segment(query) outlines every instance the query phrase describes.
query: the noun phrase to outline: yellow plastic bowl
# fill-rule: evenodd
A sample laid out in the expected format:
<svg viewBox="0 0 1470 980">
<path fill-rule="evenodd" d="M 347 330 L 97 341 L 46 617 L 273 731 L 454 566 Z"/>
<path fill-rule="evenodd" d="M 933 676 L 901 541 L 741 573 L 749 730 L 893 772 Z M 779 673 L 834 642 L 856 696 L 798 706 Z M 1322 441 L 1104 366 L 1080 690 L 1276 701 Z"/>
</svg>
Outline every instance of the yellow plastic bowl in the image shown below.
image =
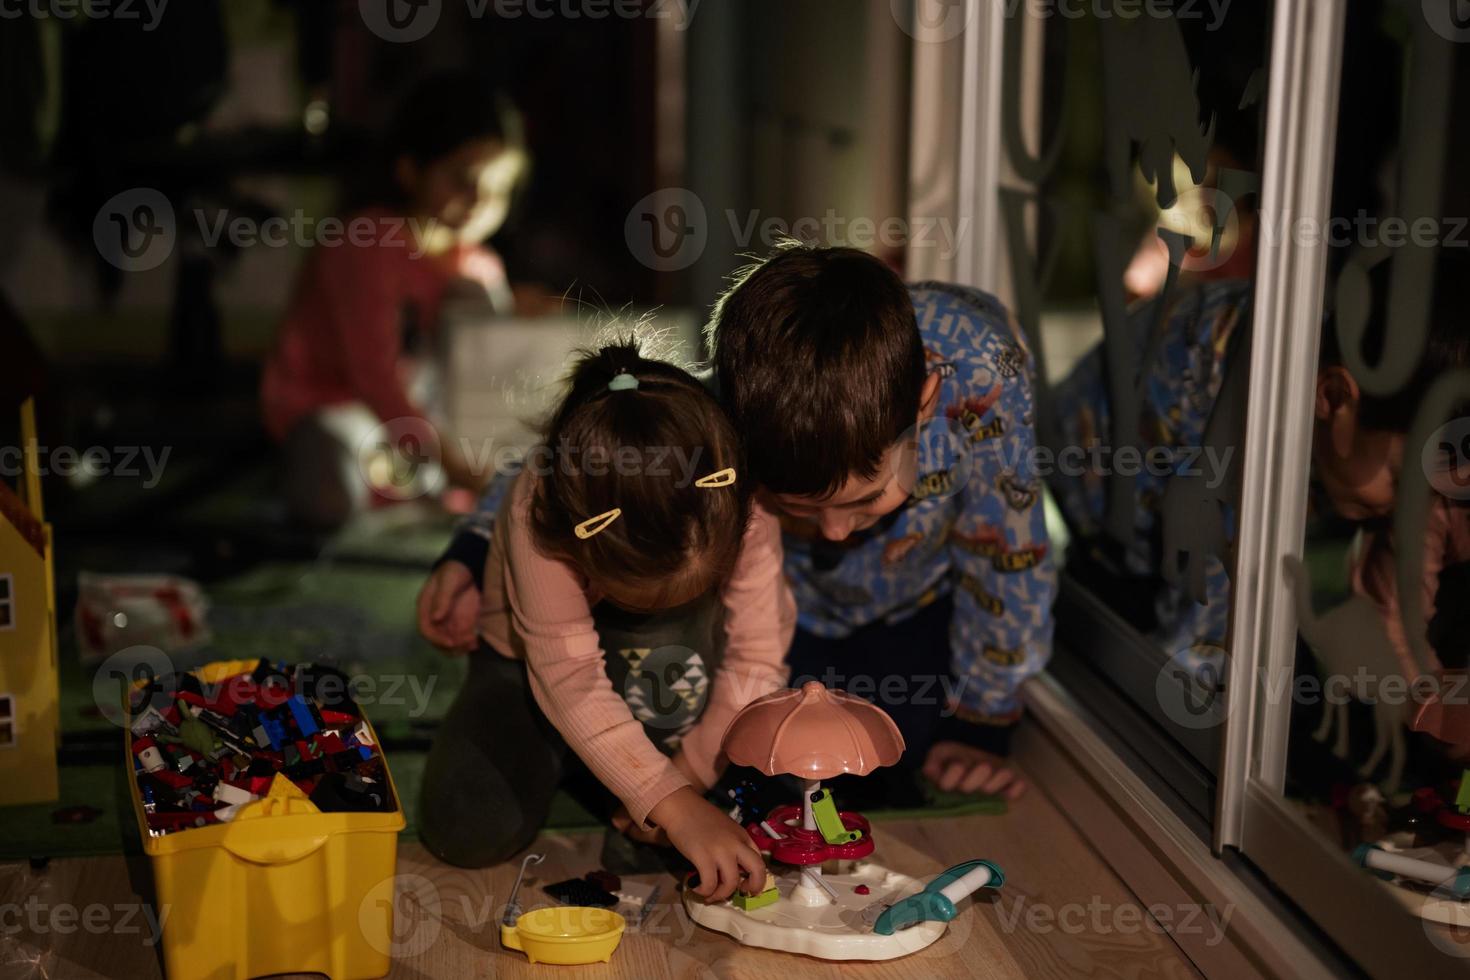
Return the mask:
<svg viewBox="0 0 1470 980">
<path fill-rule="evenodd" d="M 531 963 L 566 964 L 585 964 L 609 961 L 620 940 L 626 925 L 624 918 L 610 909 L 579 906 L 563 906 L 538 909 L 521 915 L 513 926 L 501 925 L 501 941 L 506 948 L 524 952 Z"/>
</svg>

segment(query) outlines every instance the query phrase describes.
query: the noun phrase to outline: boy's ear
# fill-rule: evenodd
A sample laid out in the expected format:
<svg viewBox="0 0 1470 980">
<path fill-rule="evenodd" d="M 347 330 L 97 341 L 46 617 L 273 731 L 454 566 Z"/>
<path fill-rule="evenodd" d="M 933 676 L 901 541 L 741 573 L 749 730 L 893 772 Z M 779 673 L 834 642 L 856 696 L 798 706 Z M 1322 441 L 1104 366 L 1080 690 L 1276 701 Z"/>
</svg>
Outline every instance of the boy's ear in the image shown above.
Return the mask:
<svg viewBox="0 0 1470 980">
<path fill-rule="evenodd" d="M 1360 390 L 1355 379 L 1346 368 L 1340 365 L 1334 365 L 1318 371 L 1314 407 L 1314 415 L 1318 421 L 1328 421 L 1334 414 L 1345 409 L 1356 415 L 1360 394 Z"/>
<path fill-rule="evenodd" d="M 940 374 L 936 371 L 928 374 L 921 389 L 920 406 L 918 421 L 923 422 L 933 417 L 937 409 L 941 380 Z"/>
<path fill-rule="evenodd" d="M 1357 382 L 1346 368 L 1340 365 L 1335 365 L 1318 372 L 1314 404 L 1314 415 L 1318 423 L 1327 426 L 1333 450 L 1341 458 L 1346 458 L 1351 452 L 1356 433 L 1360 393 Z"/>
</svg>

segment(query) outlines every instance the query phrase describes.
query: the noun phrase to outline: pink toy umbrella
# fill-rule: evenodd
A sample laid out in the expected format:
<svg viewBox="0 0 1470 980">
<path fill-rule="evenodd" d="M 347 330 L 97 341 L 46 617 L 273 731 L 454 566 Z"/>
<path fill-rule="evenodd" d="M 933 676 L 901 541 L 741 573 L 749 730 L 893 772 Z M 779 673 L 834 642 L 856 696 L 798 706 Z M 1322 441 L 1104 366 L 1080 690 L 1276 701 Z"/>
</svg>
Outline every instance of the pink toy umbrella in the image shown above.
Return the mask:
<svg viewBox="0 0 1470 980">
<path fill-rule="evenodd" d="M 751 766 L 770 776 L 787 773 L 808 780 L 822 780 L 846 773 L 864 775 L 899 760 L 905 741 L 893 720 L 877 706 L 844 692 L 829 690 L 818 681 L 809 681 L 800 688 L 774 692 L 748 704 L 731 721 L 723 737 L 724 752 L 732 763 Z"/>
<path fill-rule="evenodd" d="M 818 681 L 809 681 L 800 688 L 774 692 L 748 704 L 731 721 L 723 736 L 723 751 L 732 763 L 754 767 L 769 776 L 789 774 L 803 778 L 803 828 L 816 830 L 811 798 L 820 788 L 820 780 L 846 773 L 864 775 L 898 761 L 904 748 L 904 740 L 894 721 L 876 705 L 840 691 L 829 690 Z M 820 867 L 803 868 L 803 882 L 814 886 L 822 886 Z"/>
</svg>

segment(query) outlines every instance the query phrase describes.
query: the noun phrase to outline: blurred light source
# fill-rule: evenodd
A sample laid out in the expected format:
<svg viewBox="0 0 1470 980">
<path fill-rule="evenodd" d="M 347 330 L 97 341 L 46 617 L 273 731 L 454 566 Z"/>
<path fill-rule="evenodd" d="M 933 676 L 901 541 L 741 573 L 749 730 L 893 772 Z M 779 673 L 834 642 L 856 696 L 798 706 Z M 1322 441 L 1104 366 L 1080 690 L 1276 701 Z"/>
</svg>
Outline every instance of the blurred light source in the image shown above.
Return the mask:
<svg viewBox="0 0 1470 980">
<path fill-rule="evenodd" d="M 329 104 L 324 100 L 317 99 L 306 103 L 303 114 L 303 125 L 307 132 L 314 136 L 321 135 L 327 130 L 330 119 Z"/>
</svg>

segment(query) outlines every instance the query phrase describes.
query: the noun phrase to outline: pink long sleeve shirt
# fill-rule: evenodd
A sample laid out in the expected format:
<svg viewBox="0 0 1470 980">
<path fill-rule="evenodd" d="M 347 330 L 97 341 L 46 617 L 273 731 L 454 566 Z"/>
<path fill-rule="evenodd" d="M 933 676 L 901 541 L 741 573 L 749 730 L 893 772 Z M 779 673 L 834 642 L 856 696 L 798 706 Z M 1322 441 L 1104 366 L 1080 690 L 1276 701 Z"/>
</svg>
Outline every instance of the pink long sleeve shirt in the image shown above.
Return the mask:
<svg viewBox="0 0 1470 980">
<path fill-rule="evenodd" d="M 526 660 L 532 692 L 539 706 L 592 773 L 625 804 L 634 820 L 646 828 L 648 812 L 665 797 L 690 782 L 653 743 L 607 677 L 591 609 L 601 598 L 591 590 L 587 578 L 569 563 L 543 555 L 532 538 L 529 515 L 533 476 L 522 472 L 509 493 L 496 522 L 485 571 L 481 635 L 500 655 Z M 713 785 L 722 767 L 720 740 L 732 717 L 749 701 L 787 685 L 785 656 L 795 628 L 795 604 L 783 575 L 780 530 L 775 517 L 756 505 L 735 568 L 720 592 L 725 614 L 726 648 L 714 675 L 704 711 L 679 744 L 689 768 L 705 786 Z"/>
<path fill-rule="evenodd" d="M 1354 592 L 1373 601 L 1382 614 L 1389 639 L 1402 665 L 1405 677 L 1412 680 L 1422 673 L 1405 633 L 1401 616 L 1397 572 L 1398 559 L 1391 531 L 1385 530 L 1367 534 L 1355 543 L 1354 551 L 1349 557 L 1351 586 Z M 1435 614 L 1440 571 L 1447 565 L 1470 560 L 1470 508 L 1453 504 L 1436 494 L 1429 500 L 1422 574 L 1422 611 L 1426 622 Z M 1432 670 L 1440 667 L 1434 650 L 1427 650 Z"/>
</svg>

